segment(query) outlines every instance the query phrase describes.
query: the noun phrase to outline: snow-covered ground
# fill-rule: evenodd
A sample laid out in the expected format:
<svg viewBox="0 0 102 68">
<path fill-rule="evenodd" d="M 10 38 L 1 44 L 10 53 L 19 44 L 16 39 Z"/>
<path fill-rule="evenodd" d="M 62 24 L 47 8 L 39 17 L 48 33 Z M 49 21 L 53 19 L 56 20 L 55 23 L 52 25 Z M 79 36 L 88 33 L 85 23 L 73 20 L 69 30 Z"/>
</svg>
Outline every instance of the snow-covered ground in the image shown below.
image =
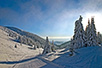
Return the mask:
<svg viewBox="0 0 102 68">
<path fill-rule="evenodd" d="M 43 49 L 41 48 L 34 50 L 33 50 L 31 46 L 25 45 L 23 43 L 21 47 L 20 43 L 18 43 L 12 40 L 15 40 L 13 38 L 8 36 L 8 34 L 0 29 L 0 68 L 8 68 L 14 66 L 12 65 L 16 65 L 12 63 L 12 64 L 7 63 L 9 64 L 6 63 L 2 64 L 2 62 L 18 61 L 24 59 L 31 57 L 37 56 L 38 55 L 42 53 Z M 17 48 L 15 48 L 15 45 L 17 45 Z"/>
<path fill-rule="evenodd" d="M 102 47 L 100 46 L 95 46 L 91 47 L 83 48 L 76 50 L 76 54 L 75 52 L 74 56 L 69 56 L 69 54 L 68 56 L 69 52 L 70 51 L 66 50 L 61 49 L 63 50 L 59 50 L 55 53 L 50 53 L 46 55 L 40 56 L 35 57 L 31 60 L 30 61 L 19 64 L 16 65 L 15 68 L 102 68 Z"/>
<path fill-rule="evenodd" d="M 30 48 L 33 48 L 27 45 L 24 45 L 23 43 L 22 47 L 19 43 L 12 41 L 14 39 L 8 36 L 6 35 L 8 34 L 1 30 L 0 31 L 0 68 L 102 68 L 102 46 L 97 46 L 85 47 L 80 49 L 74 50 L 77 52 L 73 55 L 75 56 L 69 56 L 69 50 L 67 49 L 60 49 L 55 52 L 49 53 L 45 55 L 38 55 L 42 53 L 43 49 L 39 48 L 41 49 L 34 50 Z M 14 44 L 17 44 L 17 48 L 13 47 L 16 45 Z"/>
<path fill-rule="evenodd" d="M 102 47 L 97 46 L 93 46 L 93 47 L 82 48 L 75 51 L 77 52 L 75 55 L 71 57 L 68 56 L 67 57 L 68 53 L 66 53 L 62 55 L 61 54 L 61 58 L 60 56 L 59 58 L 54 60 L 53 62 L 62 66 L 65 66 L 65 68 L 102 68 Z"/>
</svg>

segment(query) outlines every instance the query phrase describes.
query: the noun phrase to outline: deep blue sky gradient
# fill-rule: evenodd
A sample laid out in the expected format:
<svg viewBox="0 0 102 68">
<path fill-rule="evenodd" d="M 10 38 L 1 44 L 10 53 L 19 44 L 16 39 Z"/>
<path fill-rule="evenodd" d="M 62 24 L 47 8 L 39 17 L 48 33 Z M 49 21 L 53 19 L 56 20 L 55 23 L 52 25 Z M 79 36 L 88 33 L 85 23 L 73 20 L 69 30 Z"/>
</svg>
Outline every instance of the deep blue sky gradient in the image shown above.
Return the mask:
<svg viewBox="0 0 102 68">
<path fill-rule="evenodd" d="M 0 0 L 0 25 L 3 26 L 10 26 L 17 27 L 23 30 L 28 31 L 32 33 L 34 33 L 41 36 L 48 36 L 61 37 L 72 36 L 74 31 L 73 32 L 74 28 L 74 22 L 78 19 L 79 15 L 83 15 L 88 12 L 94 12 L 101 11 L 102 1 L 100 0 L 84 0 L 86 1 L 82 0 Z"/>
</svg>

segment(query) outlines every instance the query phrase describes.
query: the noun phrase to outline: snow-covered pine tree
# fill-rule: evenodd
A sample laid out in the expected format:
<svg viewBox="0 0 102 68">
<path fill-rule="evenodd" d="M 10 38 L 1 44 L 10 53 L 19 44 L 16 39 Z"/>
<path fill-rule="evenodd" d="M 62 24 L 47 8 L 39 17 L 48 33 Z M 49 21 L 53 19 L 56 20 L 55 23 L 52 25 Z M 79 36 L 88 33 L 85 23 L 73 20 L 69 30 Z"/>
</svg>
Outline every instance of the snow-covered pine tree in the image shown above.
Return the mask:
<svg viewBox="0 0 102 68">
<path fill-rule="evenodd" d="M 54 51 L 55 51 L 54 41 L 52 39 L 52 43 L 51 50 Z"/>
<path fill-rule="evenodd" d="M 69 46 L 69 50 L 75 49 L 74 48 L 74 44 L 73 46 L 74 42 L 73 38 L 71 38 L 71 41 Z"/>
<path fill-rule="evenodd" d="M 49 43 L 48 37 L 46 37 L 46 43 L 44 47 L 44 50 L 42 54 L 46 54 L 52 52 L 51 47 L 51 45 Z"/>
<path fill-rule="evenodd" d="M 74 34 L 72 42 L 73 42 L 72 45 L 73 43 L 73 48 L 79 48 L 85 46 L 85 42 L 86 40 L 85 36 L 85 32 L 83 28 L 83 26 L 81 22 L 82 22 L 82 17 L 80 16 L 79 20 L 76 21 L 75 24 Z"/>
<path fill-rule="evenodd" d="M 22 36 L 18 37 L 20 38 L 20 44 L 22 47 L 23 39 L 22 41 Z"/>
<path fill-rule="evenodd" d="M 91 36 L 91 26 L 89 18 L 88 20 L 88 25 L 87 25 L 85 30 L 86 40 L 85 44 L 86 48 L 87 46 L 91 46 L 92 43 L 90 38 Z"/>
<path fill-rule="evenodd" d="M 102 33 L 101 35 L 99 31 L 97 34 L 97 40 L 98 44 L 101 44 L 102 42 Z"/>
<path fill-rule="evenodd" d="M 91 24 L 90 29 L 91 27 L 90 33 L 91 31 L 91 38 L 90 36 L 91 43 L 89 43 L 93 46 L 94 46 L 98 45 L 97 40 L 96 30 L 95 25 L 94 18 L 92 16 L 91 20 Z"/>
<path fill-rule="evenodd" d="M 35 51 L 37 49 L 37 45 L 35 45 L 33 47 Z"/>
</svg>

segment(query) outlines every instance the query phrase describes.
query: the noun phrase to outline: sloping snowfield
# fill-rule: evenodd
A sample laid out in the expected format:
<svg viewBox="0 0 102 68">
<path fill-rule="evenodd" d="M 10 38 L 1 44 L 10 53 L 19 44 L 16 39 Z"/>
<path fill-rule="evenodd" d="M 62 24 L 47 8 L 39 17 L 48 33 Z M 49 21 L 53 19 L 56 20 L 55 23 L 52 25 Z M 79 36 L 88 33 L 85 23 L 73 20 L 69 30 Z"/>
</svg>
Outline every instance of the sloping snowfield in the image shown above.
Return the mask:
<svg viewBox="0 0 102 68">
<path fill-rule="evenodd" d="M 76 50 L 77 53 L 73 56 L 69 57 L 68 56 L 67 57 L 68 53 L 63 54 L 60 58 L 54 60 L 53 62 L 62 66 L 64 66 L 64 68 L 102 68 L 102 47 L 100 46 L 93 46 L 91 47 L 87 47 Z"/>
<path fill-rule="evenodd" d="M 69 56 L 69 50 L 67 49 L 62 49 L 58 50 L 55 52 L 49 53 L 45 55 L 38 55 L 44 50 L 40 49 L 34 50 L 28 48 L 32 48 L 30 46 L 26 45 L 23 44 L 22 46 L 18 43 L 12 40 L 14 38 L 8 37 L 6 33 L 1 30 L 0 31 L 0 68 L 102 68 L 102 46 L 96 46 L 86 47 L 79 49 L 75 50 L 76 53 L 72 56 Z M 16 48 L 14 48 L 15 43 L 16 44 L 19 46 Z"/>
<path fill-rule="evenodd" d="M 100 46 L 94 46 L 90 47 L 82 48 L 75 51 L 77 52 L 73 55 L 75 56 L 71 56 L 67 55 L 69 54 L 67 50 L 65 53 L 62 51 L 61 51 L 58 53 L 52 54 L 54 53 L 49 54 L 45 56 L 44 55 L 42 56 L 38 56 L 36 57 L 32 60 L 31 61 L 22 63 L 23 64 L 18 64 L 18 65 L 14 67 L 16 68 L 102 68 L 102 47 Z M 55 59 L 53 58 L 57 56 L 58 56 L 60 57 L 55 58 Z M 51 60 L 53 61 L 50 60 L 51 58 L 55 60 Z M 62 52 L 64 53 L 61 53 Z M 46 59 L 47 58 L 49 59 Z"/>
</svg>

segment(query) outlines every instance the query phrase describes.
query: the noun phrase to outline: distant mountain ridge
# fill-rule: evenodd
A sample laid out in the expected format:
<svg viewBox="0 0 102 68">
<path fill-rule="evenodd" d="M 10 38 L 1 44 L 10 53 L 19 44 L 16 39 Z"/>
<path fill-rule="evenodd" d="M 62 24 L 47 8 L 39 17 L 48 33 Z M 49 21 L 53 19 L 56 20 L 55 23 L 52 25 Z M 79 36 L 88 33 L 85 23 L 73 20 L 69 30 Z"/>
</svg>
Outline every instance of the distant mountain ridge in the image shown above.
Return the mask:
<svg viewBox="0 0 102 68">
<path fill-rule="evenodd" d="M 54 41 L 55 46 L 56 45 L 60 45 L 64 43 L 66 41 Z"/>
<path fill-rule="evenodd" d="M 63 43 L 57 46 L 60 48 L 69 48 L 70 46 L 71 41 L 68 41 Z"/>
<path fill-rule="evenodd" d="M 39 36 L 35 34 L 27 32 L 15 27 L 11 27 L 5 26 L 7 27 L 1 26 L 0 25 L 0 29 L 1 29 L 9 34 L 7 35 L 10 36 L 14 38 L 15 38 L 16 41 L 24 44 L 31 45 L 37 45 L 37 47 L 42 47 L 43 48 L 45 44 L 45 40 Z"/>
</svg>

